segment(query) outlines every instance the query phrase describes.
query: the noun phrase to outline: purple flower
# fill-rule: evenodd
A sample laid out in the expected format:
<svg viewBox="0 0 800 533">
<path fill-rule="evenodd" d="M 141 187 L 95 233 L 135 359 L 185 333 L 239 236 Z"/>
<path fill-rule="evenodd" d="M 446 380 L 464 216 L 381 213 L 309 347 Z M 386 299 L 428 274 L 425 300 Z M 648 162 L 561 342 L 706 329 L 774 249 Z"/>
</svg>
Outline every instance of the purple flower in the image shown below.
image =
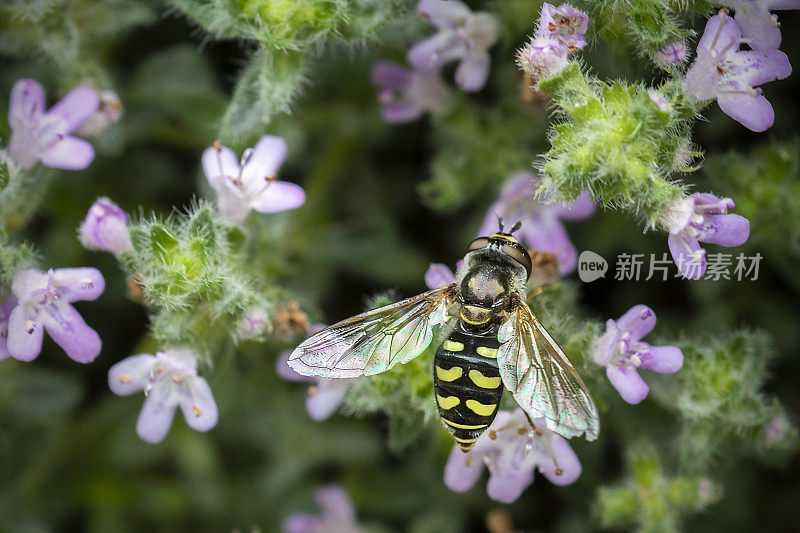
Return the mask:
<svg viewBox="0 0 800 533">
<path fill-rule="evenodd" d="M 550 4 L 545 2 L 542 7 L 536 35 L 542 37 L 551 38 L 561 43 L 570 52 L 584 48 L 587 44 L 585 34 L 588 28 L 589 16 L 568 4 L 562 4 L 557 8 Z"/>
<path fill-rule="evenodd" d="M 317 488 L 314 492 L 314 497 L 321 511 L 321 515 L 315 515 L 304 513 L 293 514 L 286 518 L 283 525 L 283 533 L 363 533 L 364 529 L 356 522 L 355 510 L 348 495 L 341 487 L 334 485 Z"/>
<path fill-rule="evenodd" d="M 251 339 L 260 336 L 267 328 L 269 324 L 269 317 L 265 309 L 260 306 L 251 306 L 245 313 L 245 315 L 239 325 L 237 333 L 239 338 L 244 339 Z"/>
<path fill-rule="evenodd" d="M 277 180 L 276 173 L 288 153 L 285 140 L 275 136 L 263 136 L 253 148 L 246 150 L 240 161 L 233 151 L 217 142 L 213 147 L 207 149 L 202 156 L 202 166 L 211 187 L 216 191 L 219 210 L 228 221 L 235 224 L 241 224 L 252 209 L 262 213 L 272 213 L 299 208 L 305 201 L 305 191 L 296 184 Z"/>
<path fill-rule="evenodd" d="M 114 123 L 118 122 L 122 114 L 123 108 L 122 104 L 117 94 L 113 91 L 104 91 L 99 94 L 99 108 L 84 122 L 80 126 L 76 131 L 80 135 L 88 137 L 98 136 Z"/>
<path fill-rule="evenodd" d="M 779 10 L 800 9 L 800 0 L 722 0 L 718 3 L 736 10 L 734 17 L 740 27 L 748 45 L 755 50 L 769 50 L 776 49 L 780 46 L 781 40 L 780 24 L 776 15 L 772 14 L 769 10 Z"/>
<path fill-rule="evenodd" d="M 423 71 L 418 69 L 410 70 L 392 62 L 380 61 L 373 66 L 371 77 L 372 82 L 379 90 L 377 97 L 382 107 L 382 118 L 389 123 L 402 123 L 414 121 L 423 115 L 427 111 L 434 113 L 442 113 L 450 106 L 450 91 L 440 79 L 437 72 Z"/>
<path fill-rule="evenodd" d="M 13 295 L 8 297 L 5 301 L 0 304 L 0 362 L 10 356 L 7 346 L 7 341 L 9 318 L 12 311 L 17 305 L 17 300 Z"/>
<path fill-rule="evenodd" d="M 349 388 L 361 378 L 339 378 L 335 379 L 305 376 L 298 373 L 288 365 L 288 361 L 291 351 L 286 351 L 280 354 L 276 362 L 276 370 L 278 375 L 289 382 L 308 382 L 314 384 L 309 387 L 306 402 L 306 411 L 311 418 L 316 421 L 321 421 L 325 420 L 334 414 L 343 401 Z M 324 329 L 325 325 L 317 323 L 309 328 L 308 337 Z"/>
<path fill-rule="evenodd" d="M 23 79 L 16 82 L 12 88 L 9 109 L 9 122 L 12 132 L 8 147 L 11 156 L 18 165 L 25 169 L 30 169 L 40 160 L 45 166 L 70 170 L 80 170 L 86 168 L 94 158 L 94 151 L 90 143 L 82 139 L 69 135 L 97 110 L 99 103 L 97 91 L 87 87 L 78 87 L 70 92 L 49 110 L 45 112 L 45 96 L 43 87 L 33 79 Z"/>
<path fill-rule="evenodd" d="M 584 35 L 588 27 L 589 16 L 567 4 L 563 4 L 557 8 L 544 2 L 536 31 L 528 44 L 517 52 L 517 63 L 535 83 L 545 78 L 551 77 L 565 68 L 568 63 L 568 55 L 586 46 L 587 42 Z"/>
<path fill-rule="evenodd" d="M 533 190 L 539 183 L 538 177 L 526 172 L 520 172 L 512 175 L 502 189 L 500 199 L 492 205 L 488 211 L 478 235 L 490 235 L 498 230 L 497 217 L 501 217 L 511 224 L 522 220 L 522 226 L 518 233 L 520 241 L 530 248 L 541 251 L 552 253 L 558 262 L 560 274 L 565 275 L 574 270 L 577 264 L 577 252 L 568 235 L 561 221 L 585 219 L 594 213 L 595 205 L 590 199 L 589 192 L 584 192 L 573 202 L 556 202 L 545 204 L 533 198 Z"/>
<path fill-rule="evenodd" d="M 22 361 L 30 361 L 36 358 L 41 351 L 45 328 L 54 341 L 75 361 L 85 363 L 93 361 L 101 352 L 101 340 L 96 332 L 88 326 L 71 304 L 77 301 L 93 301 L 102 294 L 105 284 L 102 274 L 95 268 L 66 268 L 51 270 L 46 273 L 31 269 L 21 271 L 16 275 L 12 285 L 12 291 L 19 304 L 11 311 L 8 320 L 7 349 L 11 356 Z"/>
<path fill-rule="evenodd" d="M 697 57 L 686 74 L 685 85 L 687 95 L 698 102 L 716 98 L 721 110 L 754 132 L 766 131 L 774 122 L 774 112 L 771 105 L 756 87 L 773 80 L 786 78 L 791 74 L 792 68 L 786 55 L 778 50 L 755 51 L 738 49 L 743 37 L 737 23 L 730 17 L 722 13 L 710 18 L 697 48 Z"/>
<path fill-rule="evenodd" d="M 649 387 L 638 374 L 637 369 L 642 368 L 661 373 L 675 373 L 683 366 L 683 354 L 676 346 L 652 346 L 639 340 L 653 330 L 656 323 L 655 313 L 646 305 L 636 305 L 625 313 L 618 321 L 607 320 L 605 334 L 598 339 L 593 349 L 593 358 L 596 363 L 605 367 L 608 379 L 625 401 L 631 404 L 638 404 L 648 395 Z"/>
<path fill-rule="evenodd" d="M 687 46 L 685 41 L 681 39 L 677 39 L 672 41 L 654 53 L 654 58 L 659 65 L 665 68 L 672 68 L 683 64 L 687 58 Z"/>
<path fill-rule="evenodd" d="M 418 69 L 428 71 L 437 71 L 445 64 L 458 60 L 460 63 L 456 71 L 456 84 L 464 91 L 478 91 L 484 86 L 488 77 L 490 62 L 488 50 L 498 39 L 499 25 L 494 16 L 486 12 L 472 13 L 466 5 L 456 0 L 422 0 L 417 7 L 418 14 L 432 23 L 438 28 L 438 33 L 413 45 L 408 52 L 408 61 Z"/>
<path fill-rule="evenodd" d="M 728 247 L 738 246 L 746 242 L 749 236 L 750 227 L 748 219 L 738 214 L 727 213 L 728 209 L 734 208 L 735 204 L 731 198 L 721 198 L 709 193 L 695 193 L 679 200 L 664 213 L 661 222 L 669 232 L 668 243 L 672 257 L 680 272 L 686 279 L 699 279 L 705 274 L 706 268 L 705 251 L 698 242 L 717 244 Z"/>
<path fill-rule="evenodd" d="M 565 68 L 568 63 L 568 51 L 560 42 L 548 37 L 533 37 L 528 44 L 517 52 L 516 60 L 520 68 L 530 77 L 532 82 L 537 83 L 541 80 L 553 76 Z"/>
<path fill-rule="evenodd" d="M 518 408 L 513 411 L 500 411 L 489 429 L 480 436 L 472 450 L 465 454 L 455 445 L 445 466 L 444 483 L 454 492 L 465 492 L 479 480 L 485 463 L 490 474 L 486 492 L 491 498 L 504 503 L 510 503 L 516 500 L 533 481 L 537 469 L 552 483 L 561 486 L 574 482 L 581 474 L 581 466 L 577 456 L 563 437 L 547 429 L 543 418 L 533 420 L 533 425 L 522 409 Z"/>
<path fill-rule="evenodd" d="M 426 285 L 429 289 L 434 289 L 440 287 L 449 285 L 455 282 L 455 273 L 447 266 L 441 263 L 432 263 L 426 273 L 424 278 Z M 456 270 L 460 269 L 463 262 L 463 260 L 459 260 L 456 264 Z"/>
<path fill-rule="evenodd" d="M 79 229 L 79 240 L 86 249 L 106 251 L 116 253 L 131 250 L 132 246 L 128 229 L 125 212 L 107 198 L 99 198 L 90 208 L 84 221 Z"/>
<path fill-rule="evenodd" d="M 218 418 L 218 410 L 210 388 L 206 380 L 197 375 L 197 361 L 195 355 L 191 350 L 183 348 L 175 348 L 155 354 L 140 354 L 129 357 L 117 363 L 110 368 L 108 375 L 109 388 L 117 395 L 129 395 L 142 389 L 146 396 L 143 407 L 138 418 L 136 432 L 146 442 L 157 443 L 163 440 L 170 429 L 176 408 L 180 406 L 187 424 L 195 430 L 203 432 L 210 430 L 216 425 Z"/>
</svg>

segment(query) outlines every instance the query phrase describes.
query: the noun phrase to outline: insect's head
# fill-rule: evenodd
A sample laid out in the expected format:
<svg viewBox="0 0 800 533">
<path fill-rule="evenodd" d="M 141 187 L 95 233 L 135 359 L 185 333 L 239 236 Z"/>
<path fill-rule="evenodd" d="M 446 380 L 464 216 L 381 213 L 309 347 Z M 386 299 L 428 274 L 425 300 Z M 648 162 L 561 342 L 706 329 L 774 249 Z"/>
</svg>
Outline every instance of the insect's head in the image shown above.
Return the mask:
<svg viewBox="0 0 800 533">
<path fill-rule="evenodd" d="M 532 262 L 531 257 L 526 248 L 516 240 L 512 233 L 518 230 L 521 226 L 521 222 L 517 222 L 508 233 L 503 231 L 503 224 L 502 219 L 499 219 L 499 231 L 491 235 L 477 238 L 472 241 L 468 247 L 467 254 L 474 252 L 483 253 L 498 253 L 502 256 L 510 259 L 524 268 L 526 273 L 526 280 L 529 279 L 532 271 Z"/>
</svg>

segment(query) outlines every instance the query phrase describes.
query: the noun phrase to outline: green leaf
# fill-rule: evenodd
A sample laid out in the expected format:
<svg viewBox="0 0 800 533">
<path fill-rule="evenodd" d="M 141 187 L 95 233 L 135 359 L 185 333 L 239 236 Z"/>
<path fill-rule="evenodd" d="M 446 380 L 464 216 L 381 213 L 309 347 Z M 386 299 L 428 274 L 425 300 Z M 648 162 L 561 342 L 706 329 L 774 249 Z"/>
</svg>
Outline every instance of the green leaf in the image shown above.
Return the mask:
<svg viewBox="0 0 800 533">
<path fill-rule="evenodd" d="M 289 111 L 290 105 L 299 92 L 304 79 L 305 57 L 301 52 L 273 52 L 262 50 L 254 55 L 240 77 L 228 108 L 222 120 L 221 137 L 226 140 L 235 141 L 257 137 L 265 132 L 265 127 L 276 114 Z"/>
</svg>

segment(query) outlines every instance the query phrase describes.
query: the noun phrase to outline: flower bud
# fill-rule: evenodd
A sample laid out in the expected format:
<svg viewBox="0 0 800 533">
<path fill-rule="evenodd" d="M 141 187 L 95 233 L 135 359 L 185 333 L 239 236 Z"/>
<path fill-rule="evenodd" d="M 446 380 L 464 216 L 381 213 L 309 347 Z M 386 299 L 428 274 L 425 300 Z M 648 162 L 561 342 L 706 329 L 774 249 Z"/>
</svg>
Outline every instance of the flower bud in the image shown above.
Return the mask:
<svg viewBox="0 0 800 533">
<path fill-rule="evenodd" d="M 79 230 L 79 239 L 86 249 L 108 251 L 114 253 L 118 253 L 132 249 L 132 246 L 127 226 L 125 212 L 111 201 L 105 198 L 100 198 L 91 206 L 85 219 Z"/>
<path fill-rule="evenodd" d="M 237 333 L 240 339 L 251 339 L 259 336 L 265 332 L 270 325 L 269 317 L 265 309 L 260 306 L 251 306 L 246 312 L 239 325 Z"/>
<path fill-rule="evenodd" d="M 543 79 L 548 78 L 556 74 L 565 68 L 568 63 L 567 55 L 568 53 L 567 49 L 557 40 L 545 37 L 535 37 L 524 47 L 517 52 L 517 62 L 520 67 L 531 79 L 535 83 Z"/>
<path fill-rule="evenodd" d="M 655 52 L 654 53 L 654 60 L 663 68 L 668 69 L 680 66 L 687 60 L 687 47 L 685 41 L 681 39 L 675 39 L 664 46 Z"/>
<path fill-rule="evenodd" d="M 99 94 L 99 108 L 81 124 L 76 131 L 80 135 L 86 137 L 95 137 L 103 133 L 106 129 L 119 120 L 122 114 L 123 108 L 122 104 L 117 94 L 113 91 L 104 91 Z"/>
</svg>

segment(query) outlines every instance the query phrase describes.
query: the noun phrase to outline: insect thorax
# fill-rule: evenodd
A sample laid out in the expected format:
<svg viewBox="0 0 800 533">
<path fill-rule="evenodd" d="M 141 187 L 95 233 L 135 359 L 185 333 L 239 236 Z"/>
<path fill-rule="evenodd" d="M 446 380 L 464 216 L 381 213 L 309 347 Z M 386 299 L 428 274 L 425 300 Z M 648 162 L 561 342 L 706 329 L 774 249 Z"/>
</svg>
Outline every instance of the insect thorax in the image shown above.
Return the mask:
<svg viewBox="0 0 800 533">
<path fill-rule="evenodd" d="M 525 272 L 521 267 L 497 253 L 484 250 L 478 250 L 467 254 L 462 268 L 459 272 L 457 281 L 461 306 L 460 319 L 467 324 L 475 327 L 497 323 L 508 309 L 512 293 L 518 291 L 520 282 L 524 288 Z"/>
</svg>

